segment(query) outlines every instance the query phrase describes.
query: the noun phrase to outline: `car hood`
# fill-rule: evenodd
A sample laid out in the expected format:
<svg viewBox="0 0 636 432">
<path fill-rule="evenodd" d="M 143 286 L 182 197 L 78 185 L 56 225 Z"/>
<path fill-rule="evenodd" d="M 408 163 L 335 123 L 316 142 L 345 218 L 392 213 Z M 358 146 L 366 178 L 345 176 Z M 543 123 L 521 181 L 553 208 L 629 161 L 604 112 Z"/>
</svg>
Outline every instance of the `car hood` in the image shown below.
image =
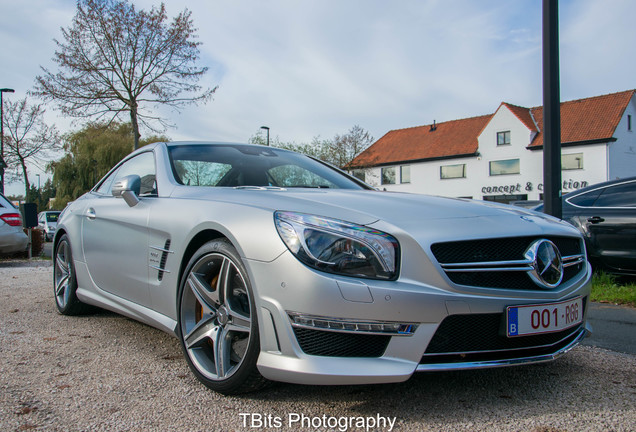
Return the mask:
<svg viewBox="0 0 636 432">
<path fill-rule="evenodd" d="M 216 189 L 188 187 L 190 198 L 219 200 L 268 209 L 274 211 L 294 211 L 338 219 L 364 225 L 381 224 L 386 223 L 412 233 L 426 227 L 429 235 L 432 227 L 469 227 L 478 219 L 486 221 L 479 222 L 480 226 L 489 225 L 494 230 L 503 234 L 507 231 L 519 235 L 519 223 L 527 225 L 528 230 L 536 234 L 542 234 L 553 229 L 558 225 L 562 232 L 564 224 L 558 220 L 520 207 L 479 201 L 415 194 L 389 192 L 352 190 L 292 189 L 247 188 L 243 189 Z M 456 230 L 463 232 L 464 238 L 466 229 Z M 476 232 L 481 231 L 474 226 Z"/>
</svg>

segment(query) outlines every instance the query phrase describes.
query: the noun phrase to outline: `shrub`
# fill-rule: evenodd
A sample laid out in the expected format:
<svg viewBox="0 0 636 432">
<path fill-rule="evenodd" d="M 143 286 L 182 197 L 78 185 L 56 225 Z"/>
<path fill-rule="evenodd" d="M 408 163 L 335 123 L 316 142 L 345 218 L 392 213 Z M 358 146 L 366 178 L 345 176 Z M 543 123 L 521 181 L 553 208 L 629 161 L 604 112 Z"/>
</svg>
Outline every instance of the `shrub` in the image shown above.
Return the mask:
<svg viewBox="0 0 636 432">
<path fill-rule="evenodd" d="M 44 244 L 44 231 L 35 227 L 32 231 L 32 240 L 31 238 L 32 246 L 32 257 L 36 257 L 40 256 L 43 250 Z M 28 235 L 26 228 L 24 232 Z"/>
</svg>

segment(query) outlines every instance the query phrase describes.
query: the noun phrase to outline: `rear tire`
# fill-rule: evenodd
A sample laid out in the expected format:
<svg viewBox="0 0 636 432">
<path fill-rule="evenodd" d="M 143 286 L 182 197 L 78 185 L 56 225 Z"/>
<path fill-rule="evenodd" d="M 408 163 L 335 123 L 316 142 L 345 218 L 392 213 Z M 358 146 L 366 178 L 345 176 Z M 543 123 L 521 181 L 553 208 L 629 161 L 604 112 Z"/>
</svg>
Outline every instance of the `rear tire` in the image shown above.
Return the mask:
<svg viewBox="0 0 636 432">
<path fill-rule="evenodd" d="M 91 307 L 81 302 L 76 296 L 77 283 L 70 241 L 68 237 L 65 233 L 60 239 L 55 249 L 53 257 L 54 267 L 54 296 L 58 312 L 64 315 L 79 315 L 87 313 L 91 311 Z"/>
<path fill-rule="evenodd" d="M 204 244 L 192 257 L 183 276 L 178 296 L 178 319 L 177 334 L 190 369 L 201 382 L 214 391 L 227 395 L 244 393 L 258 390 L 266 385 L 268 381 L 260 375 L 256 366 L 260 350 L 258 323 L 253 291 L 246 270 L 236 249 L 228 241 L 217 239 Z"/>
</svg>

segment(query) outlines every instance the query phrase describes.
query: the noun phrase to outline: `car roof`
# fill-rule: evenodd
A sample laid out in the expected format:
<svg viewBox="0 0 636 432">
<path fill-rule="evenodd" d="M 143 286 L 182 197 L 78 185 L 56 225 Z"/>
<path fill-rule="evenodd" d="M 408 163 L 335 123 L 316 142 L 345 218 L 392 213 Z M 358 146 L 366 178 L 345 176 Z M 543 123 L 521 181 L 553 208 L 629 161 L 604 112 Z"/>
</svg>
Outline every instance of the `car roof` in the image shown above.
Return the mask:
<svg viewBox="0 0 636 432">
<path fill-rule="evenodd" d="M 569 198 L 589 191 L 614 185 L 619 184 L 627 183 L 636 181 L 636 176 L 630 177 L 612 180 L 594 184 L 586 187 L 575 190 L 564 195 L 563 198 Z"/>
</svg>

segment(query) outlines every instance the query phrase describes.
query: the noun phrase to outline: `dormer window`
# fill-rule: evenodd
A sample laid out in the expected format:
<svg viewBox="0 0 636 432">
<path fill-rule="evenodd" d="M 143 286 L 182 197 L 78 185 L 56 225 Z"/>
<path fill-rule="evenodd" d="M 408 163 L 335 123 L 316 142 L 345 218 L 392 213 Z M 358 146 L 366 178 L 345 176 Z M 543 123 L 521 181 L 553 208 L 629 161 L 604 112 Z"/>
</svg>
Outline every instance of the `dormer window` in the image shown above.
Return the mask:
<svg viewBox="0 0 636 432">
<path fill-rule="evenodd" d="M 497 135 L 497 146 L 511 145 L 510 138 L 510 131 L 504 131 L 502 132 L 498 132 Z"/>
</svg>

